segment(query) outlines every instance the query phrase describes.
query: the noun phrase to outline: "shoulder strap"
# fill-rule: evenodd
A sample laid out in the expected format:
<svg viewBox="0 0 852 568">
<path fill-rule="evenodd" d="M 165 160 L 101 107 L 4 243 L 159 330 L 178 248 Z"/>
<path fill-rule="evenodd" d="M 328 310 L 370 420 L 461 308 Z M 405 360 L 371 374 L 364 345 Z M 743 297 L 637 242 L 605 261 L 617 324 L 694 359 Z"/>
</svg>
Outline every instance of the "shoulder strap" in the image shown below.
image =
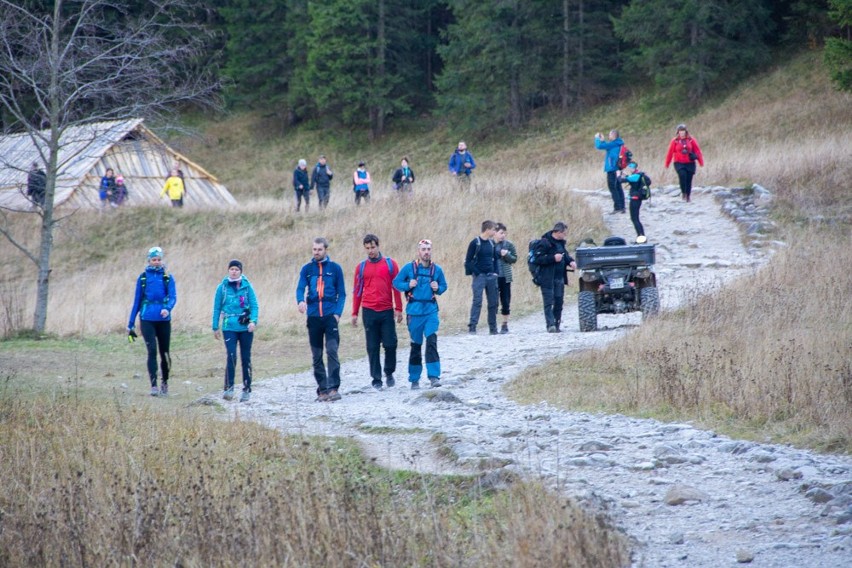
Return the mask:
<svg viewBox="0 0 852 568">
<path fill-rule="evenodd" d="M 365 267 L 367 261 L 363 260 L 360 264 L 357 273 L 357 282 L 355 292 L 356 297 L 361 297 L 363 292 L 363 288 L 364 284 L 363 275 Z"/>
<path fill-rule="evenodd" d="M 385 258 L 388 268 L 389 274 L 391 279 L 393 279 L 395 275 L 394 273 L 393 266 L 393 261 L 390 257 L 386 256 L 383 258 Z"/>
</svg>

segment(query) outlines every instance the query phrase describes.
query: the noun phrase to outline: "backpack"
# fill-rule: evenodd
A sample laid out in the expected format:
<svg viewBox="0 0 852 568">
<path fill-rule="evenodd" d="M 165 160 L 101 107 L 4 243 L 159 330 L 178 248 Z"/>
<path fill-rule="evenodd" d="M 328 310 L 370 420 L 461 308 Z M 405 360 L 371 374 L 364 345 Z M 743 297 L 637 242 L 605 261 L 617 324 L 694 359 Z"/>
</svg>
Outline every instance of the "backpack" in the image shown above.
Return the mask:
<svg viewBox="0 0 852 568">
<path fill-rule="evenodd" d="M 171 277 L 170 273 L 165 272 L 163 276 L 163 281 L 165 292 L 163 300 L 163 305 L 167 304 L 169 300 L 169 285 Z M 147 304 L 148 302 L 145 296 L 145 292 L 147 283 L 147 276 L 145 272 L 140 275 L 141 293 L 141 301 L 143 305 Z"/>
<path fill-rule="evenodd" d="M 540 254 L 539 250 L 542 244 L 543 239 L 534 239 L 529 241 L 527 263 L 528 268 L 532 276 L 532 281 L 537 286 L 542 285 L 539 278 L 540 274 L 541 266 L 534 261 Z"/>
<path fill-rule="evenodd" d="M 356 297 L 362 297 L 364 285 L 363 275 L 367 260 L 365 259 L 360 263 L 357 274 L 357 279 L 354 292 Z M 390 257 L 384 256 L 385 262 L 386 260 L 391 280 L 395 276 L 393 268 L 393 262 Z"/>
<path fill-rule="evenodd" d="M 433 291 L 431 300 L 415 300 L 413 297 L 413 290 L 408 290 L 410 291 L 405 292 L 405 295 L 407 302 L 434 302 L 436 297 L 434 291 Z M 413 277 L 416 279 L 418 275 L 420 264 L 416 261 L 412 261 Z M 429 276 L 430 282 L 434 281 L 435 268 L 435 264 L 434 262 L 430 264 Z"/>
<path fill-rule="evenodd" d="M 648 183 L 649 179 L 644 173 L 640 173 L 640 196 L 641 200 L 647 200 L 651 198 L 651 189 Z"/>
<path fill-rule="evenodd" d="M 464 265 L 465 271 L 465 275 L 469 276 L 473 275 L 473 263 L 475 264 L 478 258 L 479 253 L 481 248 L 481 237 L 477 236 L 475 250 L 471 263 L 469 263 L 465 257 Z"/>
<path fill-rule="evenodd" d="M 627 145 L 622 145 L 620 149 L 619 155 L 616 164 L 618 170 L 622 170 L 627 168 L 628 164 L 633 160 L 633 155 L 631 151 L 625 146 Z"/>
</svg>

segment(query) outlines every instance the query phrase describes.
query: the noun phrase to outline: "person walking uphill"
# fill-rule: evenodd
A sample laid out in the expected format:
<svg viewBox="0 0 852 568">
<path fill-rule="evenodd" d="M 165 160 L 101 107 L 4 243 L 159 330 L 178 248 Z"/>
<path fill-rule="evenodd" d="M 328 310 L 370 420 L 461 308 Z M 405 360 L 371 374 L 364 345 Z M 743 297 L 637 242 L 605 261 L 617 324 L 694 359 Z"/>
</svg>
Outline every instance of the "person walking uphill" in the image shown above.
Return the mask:
<svg viewBox="0 0 852 568">
<path fill-rule="evenodd" d="M 306 160 L 300 159 L 297 167 L 293 173 L 293 185 L 295 194 L 296 212 L 300 211 L 301 202 L 304 198 L 305 206 L 305 212 L 309 212 L 310 187 L 310 183 L 307 168 Z"/>
<path fill-rule="evenodd" d="M 402 321 L 402 304 L 400 292 L 393 287 L 393 278 L 400 272 L 397 263 L 389 257 L 383 256 L 379 248 L 379 240 L 376 235 L 368 234 L 363 238 L 363 245 L 368 257 L 356 266 L 354 277 L 351 325 L 357 326 L 359 311 L 363 308 L 363 323 L 373 389 L 382 390 L 382 367 L 380 357 L 380 348 L 384 344 L 385 353 L 384 366 L 385 386 L 389 388 L 395 386 L 394 373 L 396 369 L 398 341 L 395 324 Z"/>
<path fill-rule="evenodd" d="M 665 159 L 665 168 L 668 169 L 673 159 L 675 167 L 678 176 L 682 201 L 691 202 L 692 181 L 696 171 L 696 160 L 702 168 L 704 164 L 703 155 L 697 141 L 689 133 L 685 124 L 679 124 L 676 128 L 676 135 L 671 141 Z"/>
<path fill-rule="evenodd" d="M 624 195 L 621 186 L 617 181 L 618 163 L 621 150 L 624 143 L 616 129 L 609 131 L 608 140 L 605 140 L 603 134 L 599 133 L 595 134 L 595 149 L 606 151 L 604 162 L 604 170 L 607 175 L 607 185 L 612 197 L 614 208 L 612 213 L 625 213 L 625 208 Z"/>
<path fill-rule="evenodd" d="M 258 317 L 259 308 L 255 292 L 250 282 L 243 274 L 243 264 L 235 258 L 228 263 L 228 274 L 217 287 L 214 297 L 212 315 L 212 328 L 215 340 L 220 340 L 220 322 L 226 350 L 226 367 L 223 394 L 225 400 L 233 400 L 237 351 L 237 345 L 239 347 L 242 370 L 243 388 L 239 402 L 247 402 L 250 398 L 252 378 L 251 350 Z"/>
<path fill-rule="evenodd" d="M 131 310 L 127 328 L 129 340 L 134 341 L 137 336 L 134 330 L 137 315 L 141 322 L 141 330 L 147 349 L 147 366 L 151 387 L 151 396 L 167 396 L 171 362 L 169 350 L 170 346 L 171 314 L 177 300 L 175 281 L 163 263 L 163 250 L 159 247 L 152 247 L 148 252 L 146 269 L 137 279 L 133 305 Z M 159 391 L 157 387 L 157 352 L 159 348 L 161 379 Z"/>
<path fill-rule="evenodd" d="M 329 243 L 324 237 L 318 237 L 313 240 L 312 249 L 312 259 L 301 268 L 296 294 L 299 312 L 307 315 L 307 325 L 312 357 L 314 376 L 317 383 L 317 402 L 324 402 L 340 400 L 341 396 L 338 391 L 340 384 L 340 365 L 338 357 L 339 337 L 338 323 L 343 311 L 346 297 L 344 276 L 341 267 L 330 259 L 327 253 Z M 323 348 L 327 351 L 328 367 L 323 364 Z"/>
<path fill-rule="evenodd" d="M 331 169 L 327 164 L 326 156 L 320 155 L 318 161 L 313 170 L 311 177 L 310 189 L 316 188 L 320 210 L 325 209 L 328 205 L 330 197 L 330 184 L 333 177 L 333 173 Z"/>
<path fill-rule="evenodd" d="M 465 259 L 465 274 L 472 277 L 472 300 L 468 328 L 469 334 L 475 334 L 481 312 L 483 290 L 487 299 L 487 318 L 491 336 L 498 334 L 496 317 L 498 306 L 498 275 L 497 256 L 494 243 L 492 239 L 496 230 L 496 223 L 490 220 L 482 221 L 480 235 L 469 243 Z"/>
<path fill-rule="evenodd" d="M 562 312 L 564 300 L 564 288 L 567 281 L 567 267 L 576 268 L 574 260 L 567 252 L 566 245 L 567 225 L 563 222 L 556 222 L 554 227 L 540 238 L 534 251 L 533 262 L 539 266 L 539 279 L 543 303 L 543 309 L 548 332 L 555 333 L 560 331 Z"/>
<path fill-rule="evenodd" d="M 409 359 L 409 380 L 412 391 L 419 388 L 423 368 L 422 357 L 422 346 L 425 338 L 426 346 L 425 363 L 427 376 L 431 387 L 440 387 L 441 366 L 437 343 L 437 333 L 439 326 L 439 310 L 436 298 L 447 290 L 447 283 L 442 268 L 432 262 L 432 244 L 430 240 L 424 239 L 418 242 L 417 260 L 402 267 L 399 273 L 393 280 L 394 287 L 405 294 L 408 302 L 406 308 L 408 327 L 411 340 L 411 349 Z"/>
</svg>

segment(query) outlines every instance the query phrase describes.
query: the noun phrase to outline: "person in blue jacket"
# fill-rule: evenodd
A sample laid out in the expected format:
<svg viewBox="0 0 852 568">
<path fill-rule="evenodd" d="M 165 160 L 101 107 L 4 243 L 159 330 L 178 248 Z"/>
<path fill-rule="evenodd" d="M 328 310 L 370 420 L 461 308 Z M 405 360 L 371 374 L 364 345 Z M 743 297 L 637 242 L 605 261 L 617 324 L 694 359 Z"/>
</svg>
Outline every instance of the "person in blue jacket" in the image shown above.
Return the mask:
<svg viewBox="0 0 852 568">
<path fill-rule="evenodd" d="M 221 319 L 227 358 L 223 397 L 226 401 L 234 398 L 234 388 L 237 353 L 238 344 L 242 368 L 243 388 L 239 402 L 247 402 L 250 398 L 252 377 L 251 356 L 251 348 L 258 318 L 259 308 L 255 292 L 250 282 L 243 274 L 243 266 L 240 260 L 234 259 L 228 263 L 228 274 L 217 287 L 213 303 L 212 328 L 216 340 L 220 339 L 219 329 Z"/>
<path fill-rule="evenodd" d="M 625 205 L 624 194 L 621 186 L 617 179 L 618 165 L 618 161 L 621 149 L 624 143 L 616 129 L 609 131 L 608 140 L 605 140 L 603 134 L 599 133 L 595 134 L 595 149 L 606 151 L 604 162 L 604 170 L 607 175 L 607 184 L 613 200 L 614 208 L 612 213 L 625 213 Z"/>
<path fill-rule="evenodd" d="M 448 163 L 448 168 L 450 173 L 461 181 L 469 181 L 473 171 L 476 167 L 475 161 L 472 155 L 467 149 L 465 141 L 460 141 L 456 149 L 451 156 Z"/>
<path fill-rule="evenodd" d="M 402 266 L 399 273 L 393 280 L 393 287 L 406 294 L 407 302 L 406 310 L 408 327 L 411 340 L 411 348 L 409 360 L 409 378 L 411 389 L 420 389 L 419 383 L 423 369 L 421 348 L 425 337 L 426 347 L 426 371 L 431 387 L 440 387 L 441 367 L 437 344 L 437 334 L 439 323 L 437 297 L 447 291 L 447 283 L 442 268 L 432 262 L 432 244 L 430 240 L 424 239 L 418 242 L 417 260 Z"/>
<path fill-rule="evenodd" d="M 317 385 L 317 402 L 324 402 L 340 400 L 341 396 L 338 391 L 340 386 L 340 366 L 338 357 L 339 337 L 338 323 L 342 314 L 346 298 L 344 276 L 341 267 L 330 259 L 327 253 L 329 243 L 324 237 L 318 237 L 313 240 L 311 261 L 301 268 L 296 294 L 299 312 L 307 315 L 307 325 L 313 360 L 313 370 Z M 323 362 L 324 343 L 327 353 L 328 365 L 327 369 Z"/>
<path fill-rule="evenodd" d="M 147 349 L 147 366 L 151 387 L 150 396 L 167 396 L 171 362 L 169 353 L 171 326 L 171 314 L 177 299 L 175 283 L 174 278 L 167 271 L 163 261 L 163 250 L 159 247 L 153 247 L 148 251 L 147 258 L 148 265 L 145 270 L 137 279 L 133 305 L 127 326 L 128 336 L 131 341 L 136 339 L 135 322 L 138 315 L 141 323 L 141 330 Z M 157 352 L 159 348 L 161 377 L 160 388 L 157 387 Z"/>
</svg>

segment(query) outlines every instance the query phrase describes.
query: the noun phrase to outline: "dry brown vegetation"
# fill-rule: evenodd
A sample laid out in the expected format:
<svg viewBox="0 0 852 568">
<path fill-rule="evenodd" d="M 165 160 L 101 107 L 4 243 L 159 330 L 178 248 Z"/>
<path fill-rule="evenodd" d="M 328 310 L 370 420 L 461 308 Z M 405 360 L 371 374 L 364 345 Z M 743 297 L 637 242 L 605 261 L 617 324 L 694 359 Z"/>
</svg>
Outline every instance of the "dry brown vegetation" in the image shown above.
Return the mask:
<svg viewBox="0 0 852 568">
<path fill-rule="evenodd" d="M 66 391 L 35 406 L 17 397 L 0 397 L 0 475 L 4 481 L 0 501 L 0 564 L 7 566 L 317 566 L 338 567 L 371 566 L 565 566 L 614 567 L 627 565 L 626 541 L 600 518 L 534 484 L 517 484 L 500 493 L 485 489 L 473 478 L 434 477 L 384 472 L 364 462 L 351 443 L 339 440 L 284 439 L 276 432 L 238 421 L 226 424 L 182 414 L 172 415 L 120 404 L 93 405 L 77 399 L 77 391 Z"/>
</svg>

